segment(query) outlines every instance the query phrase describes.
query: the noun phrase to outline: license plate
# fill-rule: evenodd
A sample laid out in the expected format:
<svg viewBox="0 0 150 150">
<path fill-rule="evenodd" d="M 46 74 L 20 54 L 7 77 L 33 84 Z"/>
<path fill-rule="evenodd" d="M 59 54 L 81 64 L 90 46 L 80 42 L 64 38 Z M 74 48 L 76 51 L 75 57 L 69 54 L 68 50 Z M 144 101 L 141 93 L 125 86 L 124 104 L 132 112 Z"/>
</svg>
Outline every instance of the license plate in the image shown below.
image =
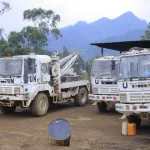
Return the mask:
<svg viewBox="0 0 150 150">
<path fill-rule="evenodd" d="M 150 115 L 146 112 L 142 112 L 144 113 L 141 113 L 141 119 L 143 119 L 148 120 L 149 116 Z"/>
<path fill-rule="evenodd" d="M 141 105 L 140 107 L 141 109 L 145 109 L 149 107 L 147 106 Z"/>
<path fill-rule="evenodd" d="M 112 97 L 105 97 L 108 99 L 112 99 Z"/>
<path fill-rule="evenodd" d="M 121 106 L 116 106 L 116 109 L 123 109 L 125 107 Z"/>
<path fill-rule="evenodd" d="M 89 96 L 89 98 L 95 98 L 95 96 Z"/>
</svg>

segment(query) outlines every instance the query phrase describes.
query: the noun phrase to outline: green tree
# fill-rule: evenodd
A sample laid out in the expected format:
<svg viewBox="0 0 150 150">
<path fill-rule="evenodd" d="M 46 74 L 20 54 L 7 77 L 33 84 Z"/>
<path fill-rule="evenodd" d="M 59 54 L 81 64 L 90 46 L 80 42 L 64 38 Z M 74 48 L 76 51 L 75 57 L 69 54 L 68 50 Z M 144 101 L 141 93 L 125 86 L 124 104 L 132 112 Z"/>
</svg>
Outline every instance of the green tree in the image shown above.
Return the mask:
<svg viewBox="0 0 150 150">
<path fill-rule="evenodd" d="M 35 26 L 34 27 L 28 26 L 22 29 L 24 30 L 20 31 L 22 32 L 24 36 L 28 43 L 28 45 L 34 47 L 34 49 L 38 49 L 47 45 L 48 39 L 49 41 L 48 37 L 49 35 L 49 38 L 52 37 L 56 39 L 60 38 L 62 35 L 60 33 L 59 29 L 57 27 L 58 22 L 60 22 L 60 17 L 57 13 L 56 15 L 52 10 L 45 10 L 41 8 L 36 9 L 36 8 L 31 10 L 29 9 L 25 11 L 24 10 L 23 16 L 24 20 L 31 21 L 33 22 Z"/>
<path fill-rule="evenodd" d="M 62 56 L 65 57 L 69 55 L 70 55 L 70 54 L 67 48 L 66 48 L 64 45 L 63 50 Z"/>
<path fill-rule="evenodd" d="M 0 15 L 4 14 L 4 13 L 9 11 L 11 8 L 9 3 L 2 1 L 0 1 Z"/>
<path fill-rule="evenodd" d="M 81 56 L 79 56 L 75 63 L 74 62 L 73 68 L 75 72 L 79 75 L 83 75 L 82 74 L 85 69 L 85 63 Z"/>
<path fill-rule="evenodd" d="M 4 30 L 1 28 L 0 29 L 0 40 L 2 38 L 2 34 Z"/>
<path fill-rule="evenodd" d="M 8 40 L 4 40 L 3 36 L 2 38 L 2 33 L 3 29 L 0 29 L 0 50 L 1 48 L 0 55 L 3 56 L 7 56 L 8 53 L 11 53 L 13 55 L 23 55 L 31 53 L 29 52 L 34 52 L 38 54 L 42 54 L 51 55 L 51 53 L 43 49 L 43 47 L 47 45 L 48 39 L 47 37 L 50 36 L 55 37 L 53 38 L 57 39 L 62 36 L 61 35 L 60 32 L 57 28 L 57 24 L 60 20 L 60 16 L 56 14 L 51 10 L 49 10 L 47 11 L 41 8 L 37 9 L 27 10 L 23 13 L 24 20 L 32 21 L 33 22 L 35 26 L 30 26 L 24 27 L 20 32 L 16 32 L 14 31 L 9 33 Z M 1 12 L 1 14 L 9 10 L 9 4 L 7 3 L 2 3 L 3 7 L 4 6 Z"/>
<path fill-rule="evenodd" d="M 2 1 L 0 1 L 0 15 L 4 14 L 4 13 L 9 11 L 11 8 L 9 3 Z M 2 38 L 2 34 L 4 30 L 1 28 L 0 29 L 0 38 Z"/>
<path fill-rule="evenodd" d="M 0 40 L 0 56 L 6 56 L 7 55 L 6 52 L 6 48 L 7 50 L 9 46 L 8 45 L 7 41 L 2 37 Z"/>
<path fill-rule="evenodd" d="M 0 41 L 0 56 L 7 56 L 9 52 L 11 55 L 25 55 L 31 53 L 29 52 L 33 52 L 33 49 L 29 48 L 31 47 L 25 46 L 17 46 L 19 45 L 15 46 L 17 45 L 12 46 L 10 45 L 8 41 L 7 41 L 3 38 L 1 38 Z"/>
<path fill-rule="evenodd" d="M 150 40 L 150 24 L 149 22 L 147 30 L 145 31 L 145 35 L 140 37 L 142 38 L 140 39 L 145 40 Z"/>
<path fill-rule="evenodd" d="M 16 32 L 14 31 L 9 33 L 11 34 L 8 36 L 8 43 L 10 47 L 21 47 L 24 43 L 25 45 L 25 41 L 22 33 L 20 32 Z"/>
<path fill-rule="evenodd" d="M 21 31 L 22 34 L 25 41 L 27 45 L 34 48 L 35 52 L 42 47 L 46 46 L 47 44 L 47 38 L 44 33 L 41 33 L 39 29 L 36 27 L 26 26 L 28 27 L 24 27 Z"/>
</svg>

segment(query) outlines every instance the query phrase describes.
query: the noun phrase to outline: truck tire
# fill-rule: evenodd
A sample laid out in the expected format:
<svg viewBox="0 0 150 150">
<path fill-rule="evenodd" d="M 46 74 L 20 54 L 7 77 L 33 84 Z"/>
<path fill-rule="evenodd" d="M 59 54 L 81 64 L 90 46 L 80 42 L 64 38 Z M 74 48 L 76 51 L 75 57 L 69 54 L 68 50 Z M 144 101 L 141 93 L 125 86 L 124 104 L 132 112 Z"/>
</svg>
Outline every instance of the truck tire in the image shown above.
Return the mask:
<svg viewBox="0 0 150 150">
<path fill-rule="evenodd" d="M 79 87 L 79 91 L 78 94 L 75 96 L 74 101 L 75 105 L 78 106 L 83 106 L 87 104 L 88 98 L 88 92 L 86 88 L 84 87 L 80 88 Z"/>
<path fill-rule="evenodd" d="M 42 93 L 39 93 L 34 100 L 31 106 L 31 111 L 34 116 L 39 117 L 46 115 L 49 108 L 49 104 L 48 97 L 47 98 L 46 94 Z"/>
<path fill-rule="evenodd" d="M 135 123 L 136 124 L 136 128 L 139 129 L 140 129 L 141 121 L 141 120 L 138 116 L 134 115 L 131 115 L 127 117 L 129 123 Z"/>
<path fill-rule="evenodd" d="M 9 107 L 3 106 L 1 107 L 0 108 L 1 112 L 4 114 L 10 114 L 15 112 L 16 106 L 13 107 Z"/>
<path fill-rule="evenodd" d="M 107 110 L 107 104 L 104 102 L 98 102 L 97 105 L 99 112 L 106 112 Z"/>
</svg>

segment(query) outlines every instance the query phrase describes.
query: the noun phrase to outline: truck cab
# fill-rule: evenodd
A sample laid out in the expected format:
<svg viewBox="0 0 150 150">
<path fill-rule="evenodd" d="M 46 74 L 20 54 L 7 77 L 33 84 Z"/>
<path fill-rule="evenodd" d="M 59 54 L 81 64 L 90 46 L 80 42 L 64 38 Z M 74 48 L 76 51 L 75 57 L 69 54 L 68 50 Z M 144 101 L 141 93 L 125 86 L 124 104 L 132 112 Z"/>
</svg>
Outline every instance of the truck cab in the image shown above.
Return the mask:
<svg viewBox="0 0 150 150">
<path fill-rule="evenodd" d="M 5 58 L 0 58 L 0 100 L 1 108 L 3 109 L 7 109 L 7 111 L 14 109 L 15 109 L 15 106 L 20 105 L 23 107 L 29 107 L 30 104 L 32 100 L 36 96 L 38 92 L 42 91 L 46 91 L 50 94 L 52 94 L 54 89 L 46 84 L 50 82 L 51 78 L 49 72 L 48 67 L 50 64 L 51 60 L 49 56 L 41 55 L 28 55 L 26 56 L 17 56 Z"/>
<path fill-rule="evenodd" d="M 108 106 L 114 107 L 115 102 L 119 102 L 119 92 L 117 82 L 118 71 L 119 61 L 119 56 L 104 56 L 94 60 L 92 66 L 91 76 L 92 92 L 93 93 L 89 94 L 89 99 L 97 103 L 98 109 L 100 112 L 104 112 L 106 111 Z"/>
<path fill-rule="evenodd" d="M 146 48 L 139 48 L 133 47 L 127 52 L 123 54 L 122 55 L 120 61 L 119 77 L 118 82 L 120 98 L 120 104 L 116 104 L 115 107 L 118 112 L 123 114 L 127 118 L 129 123 L 136 123 L 138 129 L 139 126 L 140 128 L 141 120 L 142 119 L 147 119 L 147 121 L 150 117 L 150 49 Z"/>
</svg>

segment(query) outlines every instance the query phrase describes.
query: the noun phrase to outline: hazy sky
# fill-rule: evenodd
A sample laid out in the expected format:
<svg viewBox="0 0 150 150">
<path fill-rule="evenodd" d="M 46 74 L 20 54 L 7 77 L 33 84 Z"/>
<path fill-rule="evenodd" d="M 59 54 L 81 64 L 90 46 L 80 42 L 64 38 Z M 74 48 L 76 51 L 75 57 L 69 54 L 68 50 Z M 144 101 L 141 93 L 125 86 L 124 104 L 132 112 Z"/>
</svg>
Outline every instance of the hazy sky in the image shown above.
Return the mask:
<svg viewBox="0 0 150 150">
<path fill-rule="evenodd" d="M 117 17 L 125 12 L 130 11 L 131 11 L 137 16 L 142 19 L 146 20 L 148 23 L 150 20 L 150 0 L 4 0 L 11 4 L 12 9 L 11 11 L 4 14 L 4 15 L 0 16 L 0 28 L 3 27 L 7 33 L 12 30 L 20 30 L 23 26 L 27 25 L 27 23 L 23 21 L 23 11 L 30 8 L 36 8 L 41 7 L 45 9 L 51 9 L 61 16 L 61 21 L 59 25 L 59 27 L 63 27 L 69 25 L 75 24 L 77 21 L 81 21 L 92 22 L 103 17 L 113 18 Z"/>
</svg>

